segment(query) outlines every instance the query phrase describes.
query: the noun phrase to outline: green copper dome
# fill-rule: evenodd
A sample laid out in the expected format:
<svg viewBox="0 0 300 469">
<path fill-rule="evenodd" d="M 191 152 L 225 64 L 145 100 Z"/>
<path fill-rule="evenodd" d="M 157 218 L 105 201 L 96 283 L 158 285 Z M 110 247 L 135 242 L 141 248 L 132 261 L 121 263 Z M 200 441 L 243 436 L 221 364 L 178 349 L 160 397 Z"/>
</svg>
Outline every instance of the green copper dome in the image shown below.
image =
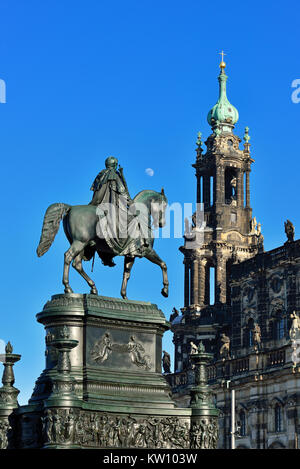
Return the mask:
<svg viewBox="0 0 300 469">
<path fill-rule="evenodd" d="M 214 130 L 215 134 L 219 134 L 222 132 L 231 132 L 234 125 L 238 120 L 239 116 L 237 109 L 229 102 L 226 93 L 226 85 L 227 77 L 224 70 L 225 68 L 225 63 L 221 61 L 220 67 L 221 71 L 218 77 L 219 85 L 219 98 L 217 102 L 213 108 L 209 112 L 207 118 L 208 122 Z"/>
</svg>

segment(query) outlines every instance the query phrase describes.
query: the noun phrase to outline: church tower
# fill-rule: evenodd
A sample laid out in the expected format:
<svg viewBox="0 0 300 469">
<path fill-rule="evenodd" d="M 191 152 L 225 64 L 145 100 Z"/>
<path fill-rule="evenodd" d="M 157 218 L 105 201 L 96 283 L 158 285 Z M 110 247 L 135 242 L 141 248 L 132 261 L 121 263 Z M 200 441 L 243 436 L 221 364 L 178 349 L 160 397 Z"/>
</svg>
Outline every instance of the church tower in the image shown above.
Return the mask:
<svg viewBox="0 0 300 469">
<path fill-rule="evenodd" d="M 241 140 L 234 132 L 234 126 L 238 120 L 238 111 L 228 100 L 226 90 L 227 77 L 225 73 L 225 64 L 222 53 L 219 77 L 219 99 L 213 108 L 209 111 L 207 119 L 212 129 L 212 133 L 205 142 L 206 152 L 202 148 L 201 133 L 197 135 L 196 162 L 192 165 L 195 169 L 197 184 L 196 196 L 197 206 L 192 225 L 186 220 L 184 244 L 180 249 L 184 256 L 184 306 L 181 310 L 183 315 L 173 315 L 172 328 L 174 333 L 175 353 L 175 372 L 185 370 L 189 365 L 190 341 L 197 345 L 202 339 L 208 351 L 215 352 L 222 333 L 226 333 L 229 322 L 230 300 L 229 278 L 232 265 L 254 256 L 263 249 L 263 238 L 260 225 L 252 217 L 252 210 L 250 204 L 250 178 L 251 166 L 254 161 L 250 156 L 249 129 L 245 129 L 243 150 L 239 148 Z"/>
</svg>

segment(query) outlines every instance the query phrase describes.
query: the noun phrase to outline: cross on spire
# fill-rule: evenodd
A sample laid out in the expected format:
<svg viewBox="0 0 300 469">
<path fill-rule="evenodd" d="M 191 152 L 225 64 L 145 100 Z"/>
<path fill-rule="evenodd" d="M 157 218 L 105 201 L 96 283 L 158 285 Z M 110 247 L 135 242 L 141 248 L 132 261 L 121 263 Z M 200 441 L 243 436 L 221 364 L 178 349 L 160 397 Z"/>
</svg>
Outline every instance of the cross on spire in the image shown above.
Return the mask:
<svg viewBox="0 0 300 469">
<path fill-rule="evenodd" d="M 222 63 L 224 59 L 224 55 L 228 55 L 224 53 L 222 49 L 222 52 L 219 53 L 219 55 L 222 55 Z"/>
<path fill-rule="evenodd" d="M 222 57 L 221 63 L 220 64 L 220 68 L 223 69 L 225 68 L 226 64 L 224 61 L 224 55 L 226 55 L 228 54 L 225 54 L 223 50 L 221 50 L 223 51 L 219 53 Z"/>
</svg>

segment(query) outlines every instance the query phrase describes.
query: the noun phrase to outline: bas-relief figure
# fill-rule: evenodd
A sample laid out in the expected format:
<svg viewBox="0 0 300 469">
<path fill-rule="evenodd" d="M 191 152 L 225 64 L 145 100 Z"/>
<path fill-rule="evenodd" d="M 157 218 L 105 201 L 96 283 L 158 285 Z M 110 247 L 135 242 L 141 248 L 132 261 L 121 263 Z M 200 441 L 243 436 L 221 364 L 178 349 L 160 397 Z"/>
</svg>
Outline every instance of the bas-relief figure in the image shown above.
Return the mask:
<svg viewBox="0 0 300 469">
<path fill-rule="evenodd" d="M 103 264 L 111 267 L 115 265 L 112 259 L 116 256 L 124 256 L 124 268 L 121 295 L 126 300 L 127 283 L 130 277 L 130 273 L 136 257 L 144 257 L 161 268 L 163 276 L 163 288 L 161 292 L 163 296 L 168 297 L 168 283 L 167 267 L 165 263 L 158 255 L 153 248 L 154 240 L 151 224 L 155 227 L 163 227 L 165 223 L 165 212 L 167 205 L 167 199 L 163 191 L 142 190 L 131 200 L 122 168 L 117 169 L 118 162 L 116 158 L 110 157 L 105 160 L 106 168 L 98 174 L 91 188 L 94 192 L 93 199 L 89 205 L 80 205 L 72 206 L 62 203 L 56 203 L 49 206 L 44 217 L 41 239 L 37 249 L 37 253 L 39 257 L 45 254 L 52 244 L 57 233 L 62 219 L 65 233 L 71 246 L 64 255 L 64 265 L 63 282 L 65 289 L 65 293 L 73 293 L 69 281 L 69 269 L 71 264 L 90 286 L 92 294 L 98 294 L 94 281 L 87 275 L 82 266 L 82 261 L 92 260 L 97 252 Z"/>
<path fill-rule="evenodd" d="M 110 335 L 107 331 L 100 340 L 95 343 L 93 348 L 91 352 L 92 357 L 95 362 L 100 363 L 104 362 L 108 358 L 112 351 L 112 344 Z"/>
<path fill-rule="evenodd" d="M 6 449 L 8 445 L 8 433 L 10 429 L 10 427 L 9 423 L 5 420 L 0 420 L 0 449 Z"/>
<path fill-rule="evenodd" d="M 207 419 L 203 418 L 198 422 L 192 424 L 191 431 L 191 449 L 217 449 L 218 437 L 218 422 L 214 419 Z"/>
</svg>

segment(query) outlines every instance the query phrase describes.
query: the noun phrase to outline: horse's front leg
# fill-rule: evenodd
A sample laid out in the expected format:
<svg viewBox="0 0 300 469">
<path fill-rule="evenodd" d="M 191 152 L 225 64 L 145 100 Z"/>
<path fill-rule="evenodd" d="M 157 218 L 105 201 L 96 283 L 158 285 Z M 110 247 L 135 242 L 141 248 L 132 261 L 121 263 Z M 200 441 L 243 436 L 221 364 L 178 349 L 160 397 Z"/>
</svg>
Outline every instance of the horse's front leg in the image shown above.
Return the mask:
<svg viewBox="0 0 300 469">
<path fill-rule="evenodd" d="M 130 277 L 131 270 L 135 260 L 135 258 L 125 256 L 124 261 L 124 267 L 123 280 L 121 290 L 121 295 L 123 299 L 127 299 L 126 293 L 127 291 L 127 284 Z"/>
<path fill-rule="evenodd" d="M 168 297 L 169 281 L 168 282 L 167 266 L 165 262 L 159 257 L 155 250 L 152 249 L 150 252 L 145 255 L 145 259 L 146 258 L 153 263 L 160 266 L 162 270 L 163 280 L 163 284 L 164 286 L 161 292 L 161 293 L 164 297 Z"/>
</svg>

